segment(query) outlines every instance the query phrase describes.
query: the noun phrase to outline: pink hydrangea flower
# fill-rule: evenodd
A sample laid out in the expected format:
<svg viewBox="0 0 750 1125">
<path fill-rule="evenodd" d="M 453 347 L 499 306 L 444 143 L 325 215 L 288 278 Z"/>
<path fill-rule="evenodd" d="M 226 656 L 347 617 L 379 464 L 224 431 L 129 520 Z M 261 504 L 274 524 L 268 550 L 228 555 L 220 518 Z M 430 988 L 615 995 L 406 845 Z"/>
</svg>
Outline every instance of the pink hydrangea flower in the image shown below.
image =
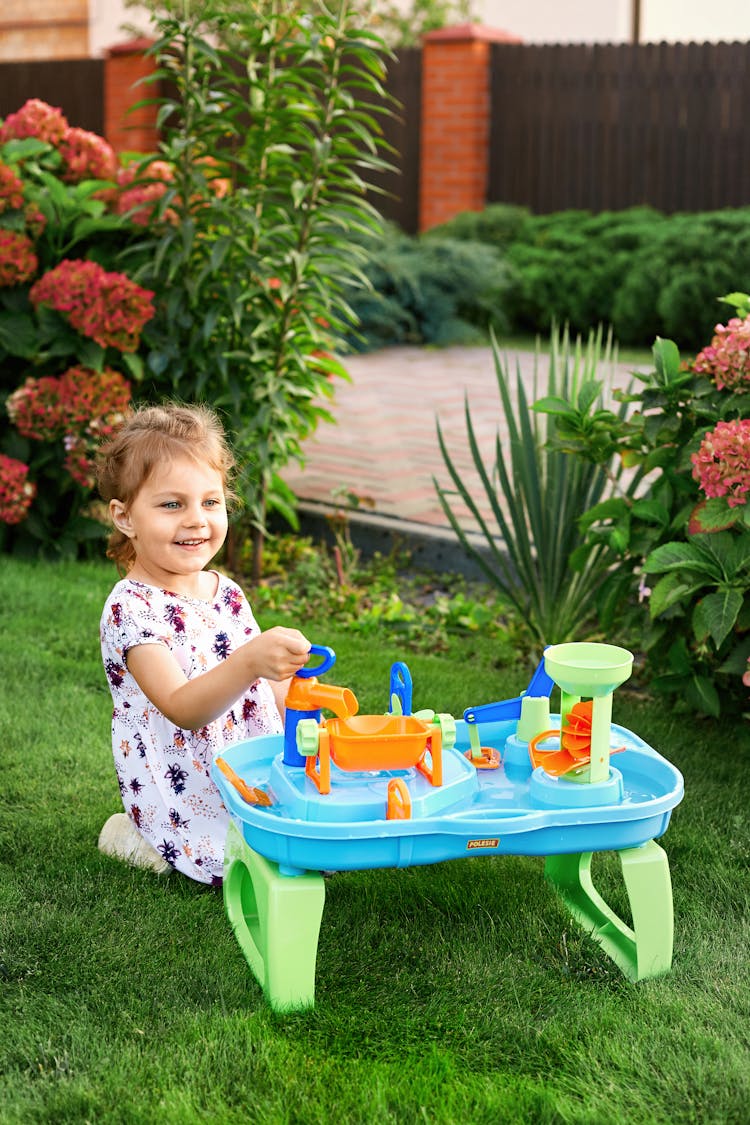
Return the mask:
<svg viewBox="0 0 750 1125">
<path fill-rule="evenodd" d="M 98 372 L 82 366 L 68 368 L 61 376 L 31 377 L 8 398 L 6 406 L 10 419 L 22 436 L 40 441 L 63 440 L 66 453 L 64 464 L 71 477 L 84 487 L 93 488 L 95 481 L 94 454 L 100 442 L 111 435 L 122 422 L 131 402 L 131 386 L 121 373 L 111 368 Z"/>
<path fill-rule="evenodd" d="M 38 269 L 38 260 L 31 240 L 24 234 L 0 228 L 0 287 L 11 287 L 24 284 L 32 278 Z"/>
<path fill-rule="evenodd" d="M 10 166 L 0 162 L 0 212 L 18 210 L 24 206 L 23 183 Z"/>
<path fill-rule="evenodd" d="M 29 99 L 16 113 L 10 114 L 0 126 L 0 143 L 15 139 L 33 137 L 54 145 L 59 144 L 68 128 L 68 123 L 61 110 L 51 106 L 39 99 Z"/>
<path fill-rule="evenodd" d="M 94 133 L 75 127 L 69 127 L 65 133 L 58 148 L 63 160 L 62 179 L 67 182 L 78 183 L 87 179 L 113 180 L 117 174 L 118 162 L 116 154 L 106 140 Z"/>
<path fill-rule="evenodd" d="M 704 348 L 697 356 L 693 366 L 695 371 L 709 376 L 719 389 L 727 389 L 735 391 L 750 391 L 750 316 L 744 318 L 734 317 L 725 325 L 719 324 L 715 326 L 715 334 L 710 345 Z"/>
<path fill-rule="evenodd" d="M 729 507 L 737 507 L 747 502 L 750 491 L 750 418 L 725 422 L 719 421 L 713 431 L 706 434 L 697 453 L 691 456 L 694 477 L 708 498 L 726 497 Z"/>
<path fill-rule="evenodd" d="M 0 453 L 0 522 L 11 525 L 20 523 L 26 516 L 29 508 L 36 494 L 36 485 L 27 480 L 29 468 L 24 463 Z"/>
<path fill-rule="evenodd" d="M 74 329 L 105 347 L 111 346 L 123 352 L 131 352 L 137 349 L 143 327 L 153 315 L 153 292 L 142 288 L 121 273 L 105 271 L 99 264 L 92 261 L 66 259 L 43 275 L 30 290 L 30 300 L 35 307 L 45 303 L 63 314 Z"/>
</svg>

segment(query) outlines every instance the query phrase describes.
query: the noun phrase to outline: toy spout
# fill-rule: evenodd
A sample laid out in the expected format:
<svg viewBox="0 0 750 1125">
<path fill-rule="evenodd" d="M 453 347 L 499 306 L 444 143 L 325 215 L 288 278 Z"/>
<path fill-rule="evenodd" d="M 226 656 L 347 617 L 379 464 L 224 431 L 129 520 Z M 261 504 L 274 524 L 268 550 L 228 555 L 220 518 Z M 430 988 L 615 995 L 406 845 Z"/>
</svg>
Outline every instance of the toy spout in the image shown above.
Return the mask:
<svg viewBox="0 0 750 1125">
<path fill-rule="evenodd" d="M 339 718 L 349 718 L 358 712 L 358 701 L 355 695 L 350 689 L 321 683 L 315 677 L 305 678 L 295 677 L 292 681 L 286 699 L 286 709 L 307 712 L 324 708 L 332 711 Z"/>
<path fill-rule="evenodd" d="M 305 766 L 305 759 L 298 753 L 296 745 L 296 729 L 301 718 L 313 718 L 319 723 L 321 718 L 321 707 L 330 710 L 339 718 L 349 718 L 358 712 L 358 701 L 355 695 L 350 689 L 320 683 L 316 677 L 307 677 L 295 676 L 292 680 L 287 694 L 284 739 L 284 765 Z"/>
</svg>

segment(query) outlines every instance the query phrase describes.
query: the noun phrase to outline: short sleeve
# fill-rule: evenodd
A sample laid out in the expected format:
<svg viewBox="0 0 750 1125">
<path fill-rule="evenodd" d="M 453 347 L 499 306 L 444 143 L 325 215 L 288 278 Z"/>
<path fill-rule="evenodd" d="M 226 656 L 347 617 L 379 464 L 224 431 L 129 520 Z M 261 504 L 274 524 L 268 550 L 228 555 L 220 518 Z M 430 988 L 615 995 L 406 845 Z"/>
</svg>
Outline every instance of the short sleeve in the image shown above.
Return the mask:
<svg viewBox="0 0 750 1125">
<path fill-rule="evenodd" d="M 129 650 L 142 644 L 158 644 L 169 648 L 168 631 L 160 620 L 147 598 L 129 592 L 121 591 L 124 596 L 118 598 L 115 591 L 105 606 L 101 621 L 101 637 L 103 650 L 108 648 L 110 657 L 116 656 L 124 661 Z"/>
</svg>

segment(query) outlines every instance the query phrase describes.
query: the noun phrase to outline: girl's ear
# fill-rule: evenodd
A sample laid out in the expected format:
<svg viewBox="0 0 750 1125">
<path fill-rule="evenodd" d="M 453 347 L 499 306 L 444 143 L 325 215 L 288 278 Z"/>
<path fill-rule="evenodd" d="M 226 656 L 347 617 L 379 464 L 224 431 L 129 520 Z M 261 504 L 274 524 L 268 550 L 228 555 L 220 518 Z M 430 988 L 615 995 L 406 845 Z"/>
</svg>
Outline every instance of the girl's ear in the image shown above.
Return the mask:
<svg viewBox="0 0 750 1125">
<path fill-rule="evenodd" d="M 110 516 L 115 527 L 121 532 L 128 537 L 133 537 L 132 522 L 125 506 L 121 501 L 114 499 L 109 502 L 109 510 Z"/>
</svg>

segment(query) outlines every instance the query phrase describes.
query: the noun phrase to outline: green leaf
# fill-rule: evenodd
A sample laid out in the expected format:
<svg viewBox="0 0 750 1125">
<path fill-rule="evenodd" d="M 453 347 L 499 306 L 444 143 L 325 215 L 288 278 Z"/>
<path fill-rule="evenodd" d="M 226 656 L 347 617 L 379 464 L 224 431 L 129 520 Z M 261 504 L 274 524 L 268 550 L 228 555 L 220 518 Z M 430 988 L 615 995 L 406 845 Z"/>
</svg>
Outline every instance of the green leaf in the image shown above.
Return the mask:
<svg viewBox="0 0 750 1125">
<path fill-rule="evenodd" d="M 36 326 L 31 316 L 27 314 L 1 311 L 0 316 L 0 345 L 8 354 L 29 360 L 35 356 L 38 344 L 38 334 Z"/>
<path fill-rule="evenodd" d="M 135 381 L 139 382 L 143 380 L 144 367 L 142 357 L 137 353 L 122 353 L 122 361 L 127 370 L 128 375 Z"/>
<path fill-rule="evenodd" d="M 697 524 L 701 531 L 708 533 L 723 530 L 733 525 L 741 519 L 741 510 L 734 508 L 730 508 L 725 498 L 715 497 L 706 499 L 695 507 L 691 515 L 691 523 Z M 691 531 L 695 529 L 691 525 Z"/>
<path fill-rule="evenodd" d="M 576 417 L 576 410 L 574 405 L 561 398 L 554 396 L 546 396 L 534 402 L 532 408 L 535 412 L 566 416 L 572 418 Z"/>
<path fill-rule="evenodd" d="M 720 701 L 716 687 L 708 677 L 695 674 L 685 685 L 685 693 L 687 701 L 699 711 L 717 718 L 720 714 Z"/>
<path fill-rule="evenodd" d="M 655 364 L 657 380 L 660 385 L 666 387 L 673 383 L 680 375 L 680 353 L 675 343 L 671 340 L 657 337 L 652 350 Z"/>
<path fill-rule="evenodd" d="M 652 618 L 657 617 L 668 609 L 683 602 L 688 603 L 695 594 L 704 588 L 705 582 L 694 583 L 688 580 L 679 573 L 669 573 L 656 582 L 649 599 L 649 612 Z"/>
<path fill-rule="evenodd" d="M 657 501 L 649 499 L 635 500 L 631 509 L 631 513 L 633 517 L 641 519 L 647 522 L 665 526 L 669 524 L 670 516 L 669 512 L 665 506 Z"/>
<path fill-rule="evenodd" d="M 643 567 L 647 573 L 660 573 L 668 571 L 689 570 L 705 574 L 719 581 L 721 577 L 720 569 L 699 550 L 697 546 L 692 543 L 672 542 L 659 546 L 647 556 Z"/>
<path fill-rule="evenodd" d="M 738 589 L 729 588 L 710 593 L 699 601 L 694 611 L 692 622 L 697 640 L 703 640 L 710 634 L 717 651 L 734 626 L 743 603 L 743 595 Z"/>
</svg>

